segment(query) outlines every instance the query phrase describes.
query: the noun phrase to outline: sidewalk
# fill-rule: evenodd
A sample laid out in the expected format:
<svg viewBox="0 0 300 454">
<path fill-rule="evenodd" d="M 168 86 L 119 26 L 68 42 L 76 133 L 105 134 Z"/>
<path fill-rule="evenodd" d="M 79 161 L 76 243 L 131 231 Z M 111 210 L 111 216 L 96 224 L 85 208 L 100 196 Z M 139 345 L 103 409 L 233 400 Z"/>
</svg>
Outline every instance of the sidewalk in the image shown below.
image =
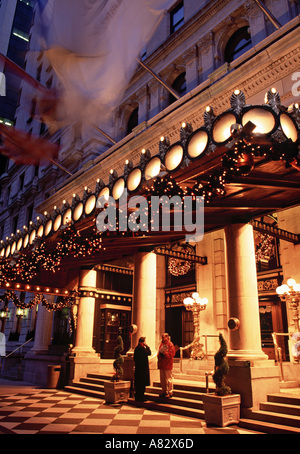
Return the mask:
<svg viewBox="0 0 300 454">
<path fill-rule="evenodd" d="M 234 425 L 225 428 L 213 427 L 208 428 L 203 420 L 176 415 L 170 413 L 152 411 L 142 408 L 131 407 L 125 404 L 109 405 L 102 400 L 54 389 L 45 389 L 23 382 L 17 382 L 0 379 L 0 434 L 93 434 L 136 435 L 149 434 L 158 435 L 162 434 L 167 435 L 179 434 L 184 435 L 215 434 L 255 434 L 256 432 L 246 430 Z"/>
</svg>

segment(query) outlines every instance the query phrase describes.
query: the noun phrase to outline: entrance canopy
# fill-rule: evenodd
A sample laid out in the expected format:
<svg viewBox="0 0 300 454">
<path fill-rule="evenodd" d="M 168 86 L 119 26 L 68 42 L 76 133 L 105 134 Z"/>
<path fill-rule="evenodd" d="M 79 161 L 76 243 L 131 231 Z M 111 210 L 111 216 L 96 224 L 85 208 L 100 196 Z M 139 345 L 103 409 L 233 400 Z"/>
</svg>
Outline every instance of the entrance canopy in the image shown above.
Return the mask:
<svg viewBox="0 0 300 454">
<path fill-rule="evenodd" d="M 157 155 L 153 156 L 146 150 L 142 151 L 139 165 L 135 167 L 127 159 L 123 175 L 118 176 L 114 170 L 110 171 L 108 185 L 99 179 L 94 190 L 86 188 L 82 198 L 75 194 L 71 202 L 64 201 L 63 206 L 52 211 L 3 243 L 0 249 L 1 286 L 30 291 L 45 291 L 48 287 L 48 293 L 61 294 L 76 287 L 79 269 L 133 254 L 139 250 L 152 250 L 156 247 L 184 240 L 192 233 L 191 224 L 200 232 L 199 224 L 203 223 L 203 233 L 222 228 L 234 222 L 246 222 L 300 204 L 300 161 L 298 157 L 300 111 L 297 103 L 288 109 L 281 105 L 279 94 L 273 89 L 267 93 L 265 105 L 247 106 L 243 92 L 236 90 L 230 98 L 231 108 L 216 117 L 211 106 L 206 108 L 203 126 L 194 132 L 189 124 L 183 123 L 180 132 L 180 140 L 172 145 L 167 138 L 161 136 Z M 168 210 L 169 229 L 165 227 L 163 213 Z M 161 197 L 172 198 L 170 204 Z M 204 218 L 198 215 L 204 207 Z"/>
</svg>

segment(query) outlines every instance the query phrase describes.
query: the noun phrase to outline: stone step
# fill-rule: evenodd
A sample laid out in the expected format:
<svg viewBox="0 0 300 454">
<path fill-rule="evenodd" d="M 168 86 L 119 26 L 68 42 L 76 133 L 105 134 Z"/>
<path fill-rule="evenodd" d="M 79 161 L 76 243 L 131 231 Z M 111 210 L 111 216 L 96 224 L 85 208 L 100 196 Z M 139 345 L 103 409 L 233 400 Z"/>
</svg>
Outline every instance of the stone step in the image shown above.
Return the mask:
<svg viewBox="0 0 300 454">
<path fill-rule="evenodd" d="M 206 383 L 207 382 L 198 380 L 196 381 L 193 380 L 180 378 L 181 379 L 175 378 L 173 382 L 174 389 L 188 391 L 194 393 L 202 393 L 206 392 Z M 215 384 L 213 383 L 209 383 L 209 390 L 214 390 L 215 388 Z M 160 387 L 160 383 L 159 382 L 155 382 L 154 381 L 153 386 Z"/>
<path fill-rule="evenodd" d="M 177 414 L 182 416 L 191 417 L 199 419 L 205 419 L 204 409 L 183 407 L 184 406 L 172 403 L 153 400 L 155 401 L 138 402 L 131 398 L 128 400 L 128 404 L 133 406 L 145 408 L 156 411 L 172 413 L 173 414 Z M 173 399 L 168 399 L 171 400 Z"/>
<path fill-rule="evenodd" d="M 289 426 L 293 428 L 299 428 L 300 430 L 300 420 L 299 416 L 290 415 L 286 414 L 278 413 L 270 411 L 260 410 L 251 410 L 247 416 L 251 418 L 252 419 L 261 421 L 261 422 L 276 424 L 284 426 Z"/>
<path fill-rule="evenodd" d="M 272 434 L 300 434 L 300 429 L 296 427 L 293 427 L 266 422 L 258 420 L 243 418 L 241 418 L 239 422 L 238 426 L 245 429 L 263 433 Z"/>
<path fill-rule="evenodd" d="M 191 399 L 197 401 L 202 401 L 202 396 L 205 392 L 204 388 L 200 391 L 195 392 L 183 389 L 178 389 L 174 386 L 173 395 L 173 399 L 176 398 Z M 154 386 L 152 387 L 147 387 L 146 390 L 147 395 L 159 396 L 160 395 L 162 391 L 160 387 Z"/>
<path fill-rule="evenodd" d="M 25 361 L 21 361 L 21 363 L 17 362 L 6 368 L 4 363 L 3 368 L 2 366 L 0 377 L 4 379 L 9 379 L 13 381 L 22 380 L 23 378 L 25 367 Z"/>
<path fill-rule="evenodd" d="M 286 389 L 297 388 L 299 385 L 299 381 L 294 380 L 293 382 L 293 380 L 289 380 L 289 381 L 280 382 L 279 385 L 280 385 L 280 389 Z"/>
<path fill-rule="evenodd" d="M 281 403 L 289 405 L 293 405 L 300 406 L 300 388 L 299 390 L 299 394 L 297 395 L 290 394 L 278 393 L 269 394 L 267 397 L 267 401 L 270 402 L 274 402 Z"/>
<path fill-rule="evenodd" d="M 205 373 L 203 374 L 197 374 L 187 371 L 188 372 L 184 374 L 178 373 L 175 372 L 173 375 L 174 379 L 184 380 L 191 381 L 200 382 L 198 381 L 205 382 L 206 382 L 206 378 Z M 208 381 L 209 383 L 213 383 L 213 380 L 211 375 L 208 375 Z"/>
<path fill-rule="evenodd" d="M 185 373 L 190 374 L 200 374 L 204 375 L 206 371 L 207 372 L 210 372 L 214 370 L 214 361 L 212 360 L 202 360 L 196 361 L 186 360 L 186 362 L 183 362 L 182 369 Z M 180 363 L 174 363 L 173 370 L 174 373 L 180 373 Z"/>
<path fill-rule="evenodd" d="M 289 394 L 278 393 L 269 395 L 266 402 L 261 403 L 260 409 L 244 411 L 243 416 L 240 420 L 239 427 L 263 433 L 278 434 L 300 433 L 300 396 Z M 146 387 L 145 402 L 136 402 L 131 396 L 127 404 L 135 406 L 163 412 L 167 412 L 200 419 L 205 419 L 202 397 L 206 390 L 206 383 L 199 380 L 187 380 L 182 378 L 174 378 L 174 390 L 172 398 L 160 398 L 161 390 L 160 382 L 155 381 L 152 386 Z M 110 381 L 113 375 L 88 374 L 87 378 L 83 378 L 69 386 L 64 387 L 66 391 L 84 395 L 105 400 L 104 383 Z M 210 390 L 213 390 L 214 384 L 209 383 Z"/>
<path fill-rule="evenodd" d="M 85 388 L 81 388 L 76 385 L 69 385 L 64 387 L 64 390 L 68 392 L 87 396 L 104 400 L 105 398 L 104 388 L 103 387 L 103 392 L 99 390 L 97 391 L 90 389 Z"/>
<path fill-rule="evenodd" d="M 170 410 L 175 406 L 180 406 L 183 408 L 203 410 L 203 403 L 200 396 L 197 396 L 197 399 L 193 399 L 189 393 L 183 395 L 179 393 L 178 395 L 175 390 L 172 398 L 161 398 L 157 392 L 154 393 L 150 391 L 146 390 L 145 399 L 156 402 L 158 404 L 162 404 L 168 406 Z"/>
<path fill-rule="evenodd" d="M 290 405 L 285 403 L 281 403 L 263 402 L 264 403 L 260 403 L 260 410 L 271 412 L 280 413 L 288 415 L 291 415 L 300 417 L 300 406 L 294 405 Z"/>
</svg>

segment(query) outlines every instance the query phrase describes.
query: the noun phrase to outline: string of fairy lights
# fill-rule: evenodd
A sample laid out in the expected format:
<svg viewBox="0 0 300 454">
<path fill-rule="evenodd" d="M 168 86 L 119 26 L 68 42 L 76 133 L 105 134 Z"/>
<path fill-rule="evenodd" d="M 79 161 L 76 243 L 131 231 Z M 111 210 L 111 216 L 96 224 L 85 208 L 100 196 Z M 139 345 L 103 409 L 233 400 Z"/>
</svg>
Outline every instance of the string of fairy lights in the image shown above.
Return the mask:
<svg viewBox="0 0 300 454">
<path fill-rule="evenodd" d="M 73 292 L 73 295 L 64 297 L 60 296 L 55 302 L 50 302 L 45 298 L 43 294 L 39 293 L 34 294 L 33 298 L 29 302 L 21 301 L 17 295 L 13 290 L 6 290 L 3 295 L 0 296 L 0 306 L 3 306 L 2 309 L 7 309 L 10 301 L 18 308 L 24 310 L 33 308 L 36 305 L 40 304 L 46 308 L 48 312 L 53 311 L 60 310 L 64 308 L 72 308 L 77 302 L 77 296 L 76 292 Z"/>
<path fill-rule="evenodd" d="M 205 127 L 201 128 L 193 133 L 190 125 L 186 124 L 181 129 L 181 143 L 179 147 L 188 149 L 190 141 L 202 133 L 211 138 L 207 143 L 205 154 L 212 153 L 217 146 L 212 139 L 217 132 L 221 130 L 222 121 L 228 118 L 227 123 L 231 125 L 229 135 L 224 142 L 218 141 L 225 148 L 218 168 L 210 174 L 197 178 L 190 187 L 179 185 L 170 173 L 148 180 L 145 186 L 145 197 L 147 204 L 138 210 L 135 228 L 123 230 L 119 226 L 118 221 L 121 208 L 116 204 L 117 215 L 116 224 L 112 225 L 108 215 L 105 231 L 99 230 L 96 221 L 95 212 L 90 224 L 93 228 L 86 233 L 77 229 L 75 221 L 71 221 L 60 228 L 58 239 L 53 250 L 42 237 L 37 237 L 31 245 L 9 256 L 0 256 L 0 284 L 18 281 L 28 283 L 43 269 L 49 272 L 54 273 L 60 270 L 65 257 L 81 258 L 98 254 L 104 254 L 107 246 L 106 239 L 111 238 L 144 236 L 147 232 L 152 232 L 152 219 L 147 216 L 143 216 L 143 211 L 148 212 L 152 211 L 152 196 L 167 196 L 167 200 L 161 203 L 158 210 L 163 210 L 166 202 L 175 195 L 179 196 L 176 200 L 174 208 L 183 208 L 185 197 L 190 196 L 197 202 L 201 197 L 206 207 L 215 197 L 221 197 L 226 195 L 226 186 L 237 177 L 246 176 L 254 169 L 254 158 L 263 157 L 272 160 L 282 160 L 288 168 L 292 166 L 300 171 L 299 142 L 300 112 L 299 105 L 294 105 L 291 112 L 287 112 L 287 108 L 281 105 L 279 94 L 274 90 L 267 93 L 267 106 L 246 106 L 244 93 L 236 89 L 230 100 L 232 108 L 215 118 L 212 107 L 207 108 L 204 117 Z M 257 112 L 274 122 L 270 134 L 254 134 Z M 165 157 L 171 148 L 168 143 L 160 142 L 160 148 Z M 182 166 L 189 165 L 189 159 L 193 159 L 188 152 L 183 161 Z M 291 139 L 287 130 L 287 125 L 292 128 Z M 147 162 L 148 157 L 146 152 L 142 157 Z M 232 117 L 237 123 L 232 124 Z"/>
</svg>

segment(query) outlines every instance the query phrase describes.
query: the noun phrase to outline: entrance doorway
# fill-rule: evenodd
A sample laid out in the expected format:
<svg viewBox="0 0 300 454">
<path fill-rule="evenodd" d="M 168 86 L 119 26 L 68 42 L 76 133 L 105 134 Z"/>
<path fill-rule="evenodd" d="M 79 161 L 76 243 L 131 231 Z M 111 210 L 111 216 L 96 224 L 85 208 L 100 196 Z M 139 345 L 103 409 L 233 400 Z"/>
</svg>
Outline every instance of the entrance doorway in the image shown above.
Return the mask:
<svg viewBox="0 0 300 454">
<path fill-rule="evenodd" d="M 189 345 L 193 341 L 194 335 L 193 314 L 189 311 L 186 310 L 184 306 L 179 306 L 175 307 L 167 307 L 165 312 L 165 316 L 166 324 L 165 322 L 166 331 L 171 336 L 171 340 L 175 346 L 182 347 Z M 186 350 L 182 352 L 184 357 L 189 357 L 190 351 Z M 175 357 L 179 357 L 180 355 L 179 349 L 176 353 Z"/>
<path fill-rule="evenodd" d="M 272 332 L 279 333 L 286 333 L 288 328 L 287 321 L 287 317 L 285 304 L 276 296 L 272 296 L 268 297 L 260 298 L 259 304 L 262 350 L 269 356 L 269 359 L 275 359 L 275 349 L 272 336 Z M 288 338 L 285 336 L 277 336 L 278 345 L 282 348 L 282 357 L 283 361 L 289 361 Z"/>
<path fill-rule="evenodd" d="M 105 304 L 96 304 L 94 334 L 94 344 L 93 346 L 96 352 L 100 354 L 103 359 L 114 359 L 114 350 L 117 345 L 117 339 L 119 335 L 119 329 L 121 329 L 121 334 L 124 344 L 124 349 L 122 354 L 125 354 L 130 348 L 130 340 L 129 329 L 131 322 L 131 307 Z"/>
</svg>

